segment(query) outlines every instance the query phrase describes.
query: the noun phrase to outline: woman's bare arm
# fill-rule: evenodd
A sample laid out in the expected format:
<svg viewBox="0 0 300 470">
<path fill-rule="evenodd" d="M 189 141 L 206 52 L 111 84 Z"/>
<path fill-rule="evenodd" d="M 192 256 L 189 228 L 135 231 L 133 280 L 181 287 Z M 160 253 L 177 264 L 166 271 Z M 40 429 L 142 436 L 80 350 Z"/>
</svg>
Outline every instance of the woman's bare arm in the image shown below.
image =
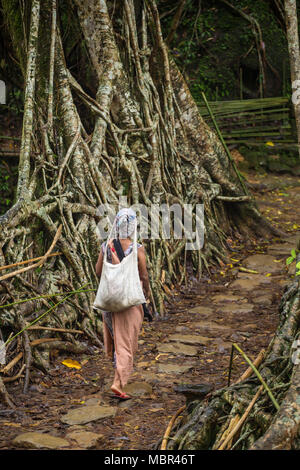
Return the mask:
<svg viewBox="0 0 300 470">
<path fill-rule="evenodd" d="M 146 298 L 149 299 L 150 297 L 150 286 L 148 273 L 147 269 L 146 258 L 144 247 L 140 247 L 138 250 L 138 267 L 140 279 L 141 280 L 143 285 L 143 289 L 145 293 Z"/>
<path fill-rule="evenodd" d="M 96 274 L 99 278 L 101 277 L 103 262 L 103 255 L 102 250 L 101 248 L 97 263 L 96 264 L 95 271 L 96 269 Z"/>
</svg>

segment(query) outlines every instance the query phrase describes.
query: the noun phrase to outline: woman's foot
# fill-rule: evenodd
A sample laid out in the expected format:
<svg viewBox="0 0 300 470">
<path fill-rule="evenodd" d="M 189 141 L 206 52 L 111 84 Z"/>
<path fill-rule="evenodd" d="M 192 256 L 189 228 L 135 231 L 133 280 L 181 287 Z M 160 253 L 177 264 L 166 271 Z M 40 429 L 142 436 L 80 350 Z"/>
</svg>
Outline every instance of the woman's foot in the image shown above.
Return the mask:
<svg viewBox="0 0 300 470">
<path fill-rule="evenodd" d="M 125 400 L 132 398 L 124 392 L 123 392 L 115 387 L 116 386 L 112 386 L 111 389 L 114 394 L 113 397 Z"/>
</svg>

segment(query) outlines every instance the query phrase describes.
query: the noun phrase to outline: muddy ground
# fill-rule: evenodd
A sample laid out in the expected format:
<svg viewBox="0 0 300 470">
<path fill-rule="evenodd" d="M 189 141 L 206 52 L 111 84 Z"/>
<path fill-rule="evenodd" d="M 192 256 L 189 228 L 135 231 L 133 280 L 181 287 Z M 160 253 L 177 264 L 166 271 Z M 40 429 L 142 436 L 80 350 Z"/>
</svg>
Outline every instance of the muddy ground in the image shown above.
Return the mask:
<svg viewBox="0 0 300 470">
<path fill-rule="evenodd" d="M 34 369 L 28 393 L 22 394 L 23 379 L 7 384 L 7 388 L 18 408 L 14 413 L 0 404 L 0 449 L 48 448 L 81 449 L 87 448 L 106 449 L 151 449 L 162 436 L 172 415 L 185 403 L 184 397 L 173 390 L 175 386 L 184 383 L 210 383 L 216 389 L 226 385 L 232 341 L 238 343 L 250 358 L 254 359 L 262 348 L 266 348 L 278 324 L 278 305 L 286 284 L 294 269 L 287 269 L 285 261 L 300 234 L 300 178 L 287 175 L 261 175 L 251 172 L 247 177 L 250 182 L 262 185 L 260 190 L 253 193 L 261 210 L 270 221 L 288 234 L 285 239 L 230 241 L 232 250 L 229 254 L 228 264 L 211 270 L 211 277 L 203 276 L 200 282 L 192 282 L 179 292 L 175 292 L 166 317 L 151 324 L 144 322 L 139 342 L 139 350 L 135 359 L 135 368 L 128 387 L 133 399 L 122 402 L 111 398 L 109 387 L 112 381 L 113 371 L 111 362 L 99 351 L 92 355 L 75 356 L 61 354 L 53 357 L 50 376 Z M 236 356 L 233 365 L 232 380 L 239 377 L 248 366 L 242 357 Z M 69 368 L 61 363 L 65 359 L 73 359 L 79 362 L 81 369 Z M 101 417 L 103 410 L 107 417 Z"/>
</svg>

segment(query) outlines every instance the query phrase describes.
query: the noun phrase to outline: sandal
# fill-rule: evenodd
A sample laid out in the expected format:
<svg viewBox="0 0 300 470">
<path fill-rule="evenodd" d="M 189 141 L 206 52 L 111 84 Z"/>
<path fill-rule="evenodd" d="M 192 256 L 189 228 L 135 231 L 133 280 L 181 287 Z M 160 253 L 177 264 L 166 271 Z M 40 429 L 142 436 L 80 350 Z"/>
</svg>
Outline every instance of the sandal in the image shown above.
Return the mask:
<svg viewBox="0 0 300 470">
<path fill-rule="evenodd" d="M 119 392 L 115 390 L 111 390 L 115 393 L 110 397 L 115 398 L 117 398 L 123 400 L 127 400 L 132 398 L 132 397 L 128 395 L 124 392 Z"/>
</svg>

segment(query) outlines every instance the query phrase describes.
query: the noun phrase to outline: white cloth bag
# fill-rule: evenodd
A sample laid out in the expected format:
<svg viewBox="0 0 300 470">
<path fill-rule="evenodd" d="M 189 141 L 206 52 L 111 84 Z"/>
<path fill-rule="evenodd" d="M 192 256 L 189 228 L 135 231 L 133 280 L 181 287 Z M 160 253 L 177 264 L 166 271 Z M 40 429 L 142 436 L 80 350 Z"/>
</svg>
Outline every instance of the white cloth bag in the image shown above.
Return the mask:
<svg viewBox="0 0 300 470">
<path fill-rule="evenodd" d="M 137 226 L 135 222 L 133 245 L 131 253 L 123 258 L 121 262 L 117 264 L 112 264 L 107 261 L 107 254 L 108 242 L 106 245 L 104 254 L 102 271 L 99 285 L 93 307 L 106 311 L 113 312 L 119 312 L 132 306 L 141 304 L 146 302 L 138 272 L 137 241 Z M 110 238 L 115 224 L 113 224 L 108 241 Z"/>
</svg>

